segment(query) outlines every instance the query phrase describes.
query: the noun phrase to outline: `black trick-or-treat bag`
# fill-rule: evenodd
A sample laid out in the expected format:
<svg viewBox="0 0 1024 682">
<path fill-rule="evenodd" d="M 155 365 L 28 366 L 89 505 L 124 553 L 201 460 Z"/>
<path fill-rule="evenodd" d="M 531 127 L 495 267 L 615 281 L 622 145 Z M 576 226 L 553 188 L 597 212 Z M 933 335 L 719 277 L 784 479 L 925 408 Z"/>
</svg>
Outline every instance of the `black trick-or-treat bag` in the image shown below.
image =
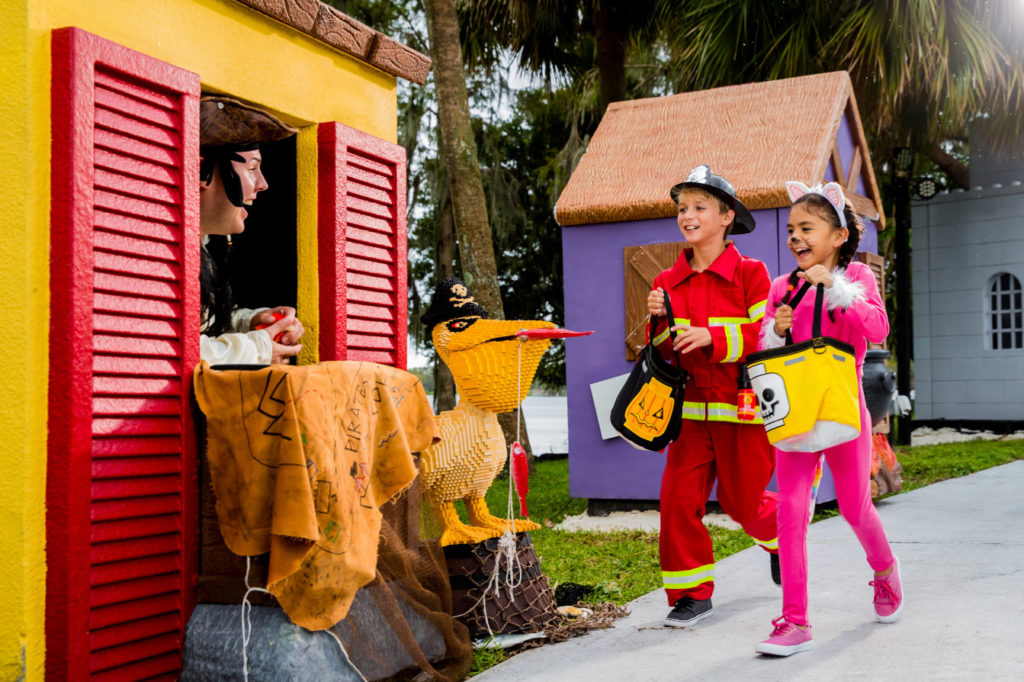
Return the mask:
<svg viewBox="0 0 1024 682">
<path fill-rule="evenodd" d="M 611 411 L 611 423 L 622 438 L 638 449 L 660 451 L 677 438 L 681 430 L 683 398 L 687 377 L 687 372 L 662 359 L 653 341 L 649 339 L 629 376 L 619 391 Z M 669 326 L 674 325 L 674 318 L 668 294 L 662 290 L 665 294 L 665 305 Z M 671 334 L 673 339 L 677 336 L 674 330 Z"/>
</svg>

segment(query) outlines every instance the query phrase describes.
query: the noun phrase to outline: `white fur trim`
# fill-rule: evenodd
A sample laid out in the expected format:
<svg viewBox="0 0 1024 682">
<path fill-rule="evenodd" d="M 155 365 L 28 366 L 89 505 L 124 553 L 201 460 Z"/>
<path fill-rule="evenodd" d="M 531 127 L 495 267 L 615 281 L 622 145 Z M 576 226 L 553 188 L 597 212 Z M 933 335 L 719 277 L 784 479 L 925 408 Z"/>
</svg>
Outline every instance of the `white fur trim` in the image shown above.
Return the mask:
<svg viewBox="0 0 1024 682">
<path fill-rule="evenodd" d="M 837 268 L 833 273 L 833 285 L 825 289 L 827 306 L 830 311 L 838 307 L 845 310 L 855 303 L 866 301 L 866 293 L 862 282 L 849 279 L 846 275 L 845 268 Z"/>
<path fill-rule="evenodd" d="M 775 322 L 774 317 L 764 316 L 762 324 L 762 334 L 761 339 L 766 349 L 782 348 L 785 344 L 785 338 L 776 334 L 774 330 Z"/>
</svg>

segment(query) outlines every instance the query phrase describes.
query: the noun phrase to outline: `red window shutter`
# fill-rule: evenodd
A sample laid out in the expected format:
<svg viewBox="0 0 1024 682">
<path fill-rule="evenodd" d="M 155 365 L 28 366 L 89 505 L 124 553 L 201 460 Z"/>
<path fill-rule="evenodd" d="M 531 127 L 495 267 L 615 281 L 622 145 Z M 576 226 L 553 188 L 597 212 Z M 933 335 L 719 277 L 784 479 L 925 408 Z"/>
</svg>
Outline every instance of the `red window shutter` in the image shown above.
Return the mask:
<svg viewBox="0 0 1024 682">
<path fill-rule="evenodd" d="M 407 274 L 405 201 L 406 183 L 406 161 L 404 148 L 335 122 L 320 124 L 318 131 L 318 243 L 320 286 L 320 360 L 368 360 L 405 369 L 407 359 Z"/>
<path fill-rule="evenodd" d="M 133 679 L 178 676 L 185 623 L 194 602 L 197 481 L 189 379 L 198 358 L 198 76 L 70 27 L 52 35 L 51 310 L 47 498 L 47 677 L 54 679 Z"/>
</svg>

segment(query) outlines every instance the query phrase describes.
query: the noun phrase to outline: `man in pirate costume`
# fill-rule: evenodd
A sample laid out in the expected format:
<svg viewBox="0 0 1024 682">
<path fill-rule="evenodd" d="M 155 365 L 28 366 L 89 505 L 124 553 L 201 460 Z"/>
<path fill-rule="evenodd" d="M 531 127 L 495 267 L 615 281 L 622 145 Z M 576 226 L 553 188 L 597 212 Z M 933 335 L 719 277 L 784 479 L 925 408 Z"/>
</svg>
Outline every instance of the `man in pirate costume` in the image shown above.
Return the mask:
<svg viewBox="0 0 1024 682">
<path fill-rule="evenodd" d="M 228 96 L 202 96 L 200 103 L 200 229 L 202 237 L 201 272 L 201 358 L 212 365 L 229 364 L 269 364 L 286 362 L 303 348 L 298 342 L 304 331 L 294 308 L 282 305 L 274 308 L 242 309 L 233 307 L 227 267 L 227 253 L 231 237 L 244 231 L 248 210 L 259 193 L 269 187 L 261 169 L 260 144 L 284 139 L 297 131 L 268 113 Z"/>
</svg>

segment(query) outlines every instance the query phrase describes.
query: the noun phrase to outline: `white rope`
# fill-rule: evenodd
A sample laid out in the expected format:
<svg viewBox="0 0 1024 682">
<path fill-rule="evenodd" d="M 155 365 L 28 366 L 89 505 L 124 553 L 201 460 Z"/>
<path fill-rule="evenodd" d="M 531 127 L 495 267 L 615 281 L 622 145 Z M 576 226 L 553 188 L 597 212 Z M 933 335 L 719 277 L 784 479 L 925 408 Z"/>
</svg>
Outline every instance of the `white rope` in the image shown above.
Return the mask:
<svg viewBox="0 0 1024 682">
<path fill-rule="evenodd" d="M 252 606 L 249 600 L 250 593 L 255 592 L 270 594 L 269 590 L 249 585 L 249 576 L 251 564 L 251 556 L 246 556 L 246 570 L 244 580 L 246 590 L 241 605 L 241 624 L 242 646 L 243 672 L 243 679 L 247 682 L 248 678 L 247 651 L 248 644 L 251 636 L 252 627 L 251 620 L 251 612 Z"/>
<path fill-rule="evenodd" d="M 251 557 L 246 556 L 246 570 L 244 580 L 247 589 L 242 599 L 241 610 L 242 648 L 243 670 L 243 679 L 248 682 L 247 648 L 252 634 L 251 614 L 252 606 L 249 600 L 250 593 L 257 592 L 271 594 L 268 590 L 249 585 L 249 576 L 251 565 Z M 369 682 L 354 664 L 340 639 L 331 629 L 324 630 L 337 644 L 345 660 L 362 682 Z"/>
</svg>

